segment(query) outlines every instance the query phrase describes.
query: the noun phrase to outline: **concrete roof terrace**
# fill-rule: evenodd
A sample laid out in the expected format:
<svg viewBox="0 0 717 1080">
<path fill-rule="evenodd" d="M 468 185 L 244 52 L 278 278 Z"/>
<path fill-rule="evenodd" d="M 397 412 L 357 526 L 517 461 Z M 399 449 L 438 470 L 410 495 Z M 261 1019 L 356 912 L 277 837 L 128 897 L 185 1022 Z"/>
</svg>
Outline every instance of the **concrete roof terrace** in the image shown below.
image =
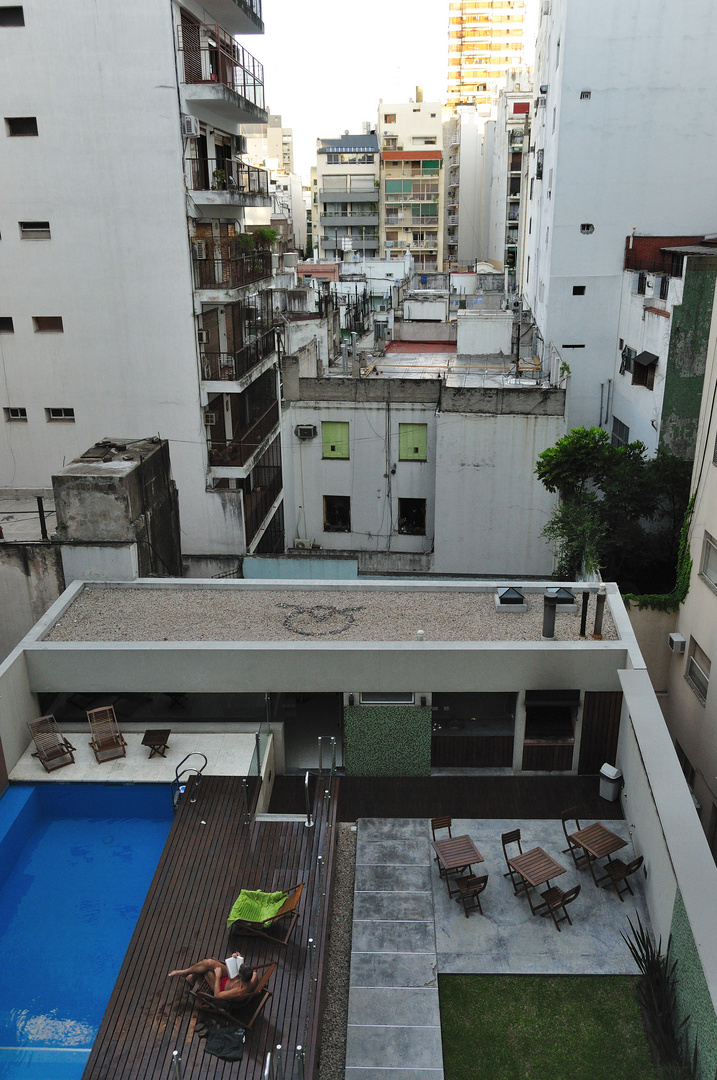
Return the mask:
<svg viewBox="0 0 717 1080">
<path fill-rule="evenodd" d="M 496 587 L 504 588 L 507 584 L 432 582 L 424 580 L 418 583 L 387 582 L 322 582 L 311 588 L 307 582 L 258 582 L 172 581 L 110 586 L 87 584 L 72 597 L 68 606 L 40 639 L 47 642 L 236 641 L 416 642 L 420 630 L 425 642 L 542 641 L 544 585 L 518 585 L 525 597 L 525 611 L 496 610 Z M 580 598 L 578 594 L 577 611 L 556 613 L 555 641 L 580 642 Z M 602 634 L 603 641 L 618 641 L 619 636 L 613 616 L 606 605 Z M 588 603 L 587 640 L 592 642 L 596 601 L 593 585 Z"/>
</svg>

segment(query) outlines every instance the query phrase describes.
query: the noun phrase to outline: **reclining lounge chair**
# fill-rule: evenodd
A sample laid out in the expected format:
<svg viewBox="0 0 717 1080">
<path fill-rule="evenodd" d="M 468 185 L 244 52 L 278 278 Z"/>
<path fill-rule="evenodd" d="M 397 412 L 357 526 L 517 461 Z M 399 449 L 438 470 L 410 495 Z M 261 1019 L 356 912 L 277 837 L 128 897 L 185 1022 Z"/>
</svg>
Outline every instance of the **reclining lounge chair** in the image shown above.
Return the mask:
<svg viewBox="0 0 717 1080">
<path fill-rule="evenodd" d="M 87 716 L 91 734 L 90 744 L 94 752 L 98 763 L 121 756 L 126 756 L 126 742 L 119 728 L 113 706 L 107 706 L 88 711 Z"/>
<path fill-rule="evenodd" d="M 242 932 L 264 937 L 279 944 L 286 945 L 299 916 L 297 909 L 304 887 L 304 882 L 289 888 L 282 893 L 268 894 L 242 890 L 230 913 L 227 924 L 230 936 Z M 271 932 L 275 926 L 278 932 Z"/>
<path fill-rule="evenodd" d="M 276 961 L 260 964 L 254 965 L 254 970 L 260 974 L 259 982 L 252 994 L 235 1001 L 215 998 L 207 981 L 203 978 L 198 986 L 190 988 L 190 993 L 199 1008 L 216 1013 L 249 1031 L 272 994 L 266 987 L 277 966 Z"/>
<path fill-rule="evenodd" d="M 62 734 L 53 715 L 46 715 L 28 723 L 29 730 L 35 743 L 36 749 L 32 756 L 37 757 L 47 773 L 74 762 L 74 753 L 75 749 Z"/>
</svg>

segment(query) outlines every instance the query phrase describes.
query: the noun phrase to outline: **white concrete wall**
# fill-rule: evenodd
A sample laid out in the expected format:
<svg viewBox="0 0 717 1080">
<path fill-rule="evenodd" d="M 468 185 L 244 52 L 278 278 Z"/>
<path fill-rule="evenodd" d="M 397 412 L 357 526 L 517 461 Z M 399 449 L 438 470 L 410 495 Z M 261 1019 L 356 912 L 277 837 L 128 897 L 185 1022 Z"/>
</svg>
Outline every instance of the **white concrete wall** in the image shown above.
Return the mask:
<svg viewBox="0 0 717 1080">
<path fill-rule="evenodd" d="M 32 741 L 26 724 L 40 715 L 38 701 L 30 686 L 28 679 L 25 655 L 22 648 L 17 647 L 0 666 L 0 738 L 8 774 L 12 769 Z"/>
<path fill-rule="evenodd" d="M 563 417 L 511 416 L 493 416 L 443 413 L 439 417 L 436 441 L 437 468 L 436 499 L 435 572 L 507 575 L 550 575 L 554 559 L 540 534 L 556 501 L 535 478 L 533 470 L 539 453 L 556 442 L 566 432 Z"/>
<path fill-rule="evenodd" d="M 490 174 L 486 172 L 486 164 L 489 160 L 488 151 L 492 146 L 492 132 L 488 131 L 485 115 L 479 115 L 475 108 L 459 107 L 461 141 L 459 150 L 460 172 L 457 261 L 461 266 L 469 266 L 486 257 L 485 214 L 485 193 L 490 184 Z"/>
<path fill-rule="evenodd" d="M 717 144 L 704 138 L 717 108 L 717 83 L 710 77 L 717 38 L 717 11 L 709 0 L 694 0 L 687 13 L 681 5 L 654 6 L 646 0 L 609 0 L 589 8 L 577 0 L 554 0 L 540 22 L 534 85 L 548 85 L 545 107 L 538 110 L 530 138 L 537 148 L 530 165 L 533 177 L 538 149 L 544 150 L 543 180 L 534 180 L 534 196 L 527 209 L 533 220 L 526 253 L 530 258 L 530 279 L 523 289 L 545 342 L 555 342 L 572 369 L 570 426 L 600 422 L 600 385 L 613 375 L 625 239 L 634 228 L 642 234 L 685 235 L 710 231 L 717 216 L 717 192 L 713 180 L 717 167 Z M 572 284 L 586 284 L 586 296 L 572 297 Z M 582 223 L 595 225 L 593 234 L 581 235 Z M 565 343 L 586 346 L 571 353 L 562 349 Z M 582 90 L 591 90 L 590 100 L 579 98 Z"/>
<path fill-rule="evenodd" d="M 511 312 L 505 312 L 486 314 L 459 311 L 457 315 L 457 350 L 458 354 L 476 355 L 502 353 L 508 358 L 511 354 L 511 348 L 513 317 Z"/>
<path fill-rule="evenodd" d="M 437 300 L 425 300 L 421 301 L 417 300 L 404 300 L 404 318 L 407 320 L 424 320 L 442 322 L 446 320 L 448 316 L 448 298 Z"/>
<path fill-rule="evenodd" d="M 236 527 L 220 499 L 206 491 L 206 439 L 201 410 L 171 6 L 156 0 L 128 0 L 119 6 L 80 0 L 68 7 L 45 0 L 30 0 L 24 6 L 26 27 L 1 30 L 4 47 L 0 83 L 5 116 L 37 115 L 38 138 L 0 138 L 2 246 L 5 271 L 1 312 L 14 318 L 15 334 L 2 336 L 5 377 L 0 388 L 0 406 L 27 407 L 28 423 L 0 424 L 0 487 L 49 488 L 50 474 L 105 435 L 139 438 L 158 433 L 170 442 L 173 473 L 179 489 L 183 547 L 187 553 L 237 551 Z M 48 241 L 20 241 L 18 221 L 49 220 L 53 238 Z M 61 315 L 63 334 L 34 334 L 32 316 Z M 75 408 L 75 423 L 47 423 L 47 407 Z"/>
<path fill-rule="evenodd" d="M 376 131 L 383 150 L 383 136 L 396 136 L 398 145 L 405 151 L 432 148 L 424 143 L 424 139 L 435 139 L 435 148 L 442 149 L 442 107 L 440 102 L 418 102 L 384 103 L 382 100 L 379 104 Z M 396 114 L 396 123 L 386 125 L 384 118 L 386 114 Z"/>
</svg>

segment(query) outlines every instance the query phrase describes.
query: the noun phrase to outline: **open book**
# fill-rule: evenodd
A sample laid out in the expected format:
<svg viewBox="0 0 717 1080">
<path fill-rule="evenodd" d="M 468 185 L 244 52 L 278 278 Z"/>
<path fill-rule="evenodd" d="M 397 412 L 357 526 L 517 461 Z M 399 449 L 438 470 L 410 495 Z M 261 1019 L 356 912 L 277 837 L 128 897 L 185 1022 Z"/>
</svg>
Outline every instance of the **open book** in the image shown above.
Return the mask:
<svg viewBox="0 0 717 1080">
<path fill-rule="evenodd" d="M 225 963 L 230 978 L 234 978 L 238 975 L 239 967 L 243 964 L 244 959 L 241 955 L 237 956 L 231 956 L 225 959 Z"/>
</svg>

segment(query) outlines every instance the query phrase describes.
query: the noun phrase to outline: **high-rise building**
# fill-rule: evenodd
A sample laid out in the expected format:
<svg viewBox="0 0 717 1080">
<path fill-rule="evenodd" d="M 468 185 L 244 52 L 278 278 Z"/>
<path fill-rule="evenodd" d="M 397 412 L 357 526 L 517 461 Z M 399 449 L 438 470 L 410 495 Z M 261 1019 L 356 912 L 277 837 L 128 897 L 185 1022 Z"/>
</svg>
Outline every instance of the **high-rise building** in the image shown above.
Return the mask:
<svg viewBox="0 0 717 1080">
<path fill-rule="evenodd" d="M 229 560 L 277 535 L 281 500 L 277 358 L 271 304 L 272 253 L 245 233 L 246 207 L 270 206 L 267 173 L 247 163 L 240 125 L 266 122 L 262 66 L 237 40 L 237 35 L 263 33 L 261 0 L 205 0 L 203 8 L 190 0 L 128 0 L 119 7 L 110 0 L 82 0 L 61 9 L 49 0 L 25 0 L 24 4 L 1 8 L 0 47 L 5 57 L 0 78 L 5 117 L 1 147 L 3 180 L 0 204 L 4 277 L 0 313 L 4 375 L 0 397 L 0 488 L 42 494 L 50 487 L 50 475 L 105 435 L 136 439 L 158 434 L 169 441 L 173 473 L 179 489 L 183 555 L 195 558 L 195 571 L 213 572 L 221 555 Z"/>
<path fill-rule="evenodd" d="M 342 258 L 345 251 L 356 251 L 368 258 L 377 257 L 379 241 L 378 225 L 379 221 L 378 195 L 379 179 L 379 143 L 375 134 L 352 135 L 347 132 L 337 139 L 317 139 L 317 186 L 313 235 L 315 248 L 319 248 L 321 258 Z"/>
<path fill-rule="evenodd" d="M 448 88 L 447 103 L 449 107 L 463 104 L 490 105 L 497 92 L 498 86 L 510 70 L 521 66 L 523 61 L 525 0 L 453 0 L 449 6 Z"/>
</svg>

